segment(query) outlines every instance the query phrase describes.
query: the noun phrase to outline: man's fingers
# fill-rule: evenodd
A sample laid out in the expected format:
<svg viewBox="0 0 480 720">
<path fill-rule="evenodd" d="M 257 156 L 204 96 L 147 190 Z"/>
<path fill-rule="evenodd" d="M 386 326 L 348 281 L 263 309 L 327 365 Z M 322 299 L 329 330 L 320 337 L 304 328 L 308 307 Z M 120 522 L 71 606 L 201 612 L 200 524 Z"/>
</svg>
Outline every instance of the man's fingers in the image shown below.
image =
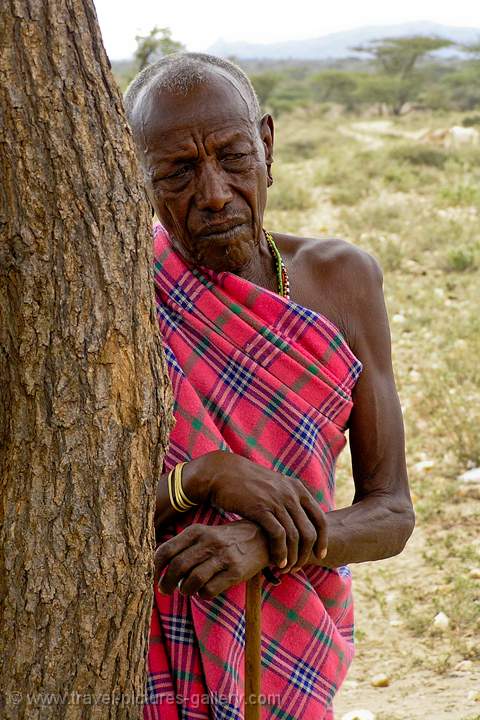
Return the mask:
<svg viewBox="0 0 480 720">
<path fill-rule="evenodd" d="M 276 517 L 269 511 L 251 518 L 260 525 L 268 537 L 271 562 L 282 568 L 286 565 L 288 554 L 286 533 L 285 529 Z"/>
<path fill-rule="evenodd" d="M 316 557 L 321 559 L 326 555 L 328 544 L 328 536 L 327 523 L 325 514 L 319 506 L 317 502 L 314 498 L 308 498 L 304 502 L 304 507 L 316 531 L 316 540 L 313 546 L 313 551 Z"/>
<path fill-rule="evenodd" d="M 200 590 L 214 577 L 224 569 L 225 565 L 224 561 L 216 555 L 203 562 L 195 566 L 181 581 L 180 592 L 186 595 L 192 595 L 198 592 L 202 597 Z"/>
<path fill-rule="evenodd" d="M 227 570 L 219 572 L 213 576 L 206 582 L 203 585 L 198 592 L 199 597 L 203 599 L 211 599 L 230 588 L 233 584 L 232 579 L 232 573 Z"/>
<path fill-rule="evenodd" d="M 196 527 L 192 525 L 184 530 L 176 536 L 161 544 L 156 550 L 154 559 L 155 571 L 155 580 L 157 580 L 163 569 L 175 556 L 189 547 L 196 542 L 197 536 L 193 528 Z"/>
<path fill-rule="evenodd" d="M 298 557 L 293 569 L 302 567 L 303 565 L 307 564 L 317 539 L 317 532 L 315 527 L 304 510 L 300 505 L 290 511 L 290 514 L 299 534 L 298 553 Z"/>
<path fill-rule="evenodd" d="M 176 555 L 172 558 L 165 573 L 162 578 L 159 584 L 159 591 L 165 594 L 170 594 L 176 589 L 180 581 L 184 580 L 195 567 L 204 562 L 208 555 L 208 549 L 198 543 L 187 548 Z M 183 582 L 182 582 L 181 591 L 184 592 Z"/>
<path fill-rule="evenodd" d="M 276 511 L 276 517 L 286 531 L 287 555 L 287 565 L 282 568 L 282 572 L 288 572 L 297 563 L 300 535 L 290 515 L 285 508 L 278 508 Z"/>
</svg>

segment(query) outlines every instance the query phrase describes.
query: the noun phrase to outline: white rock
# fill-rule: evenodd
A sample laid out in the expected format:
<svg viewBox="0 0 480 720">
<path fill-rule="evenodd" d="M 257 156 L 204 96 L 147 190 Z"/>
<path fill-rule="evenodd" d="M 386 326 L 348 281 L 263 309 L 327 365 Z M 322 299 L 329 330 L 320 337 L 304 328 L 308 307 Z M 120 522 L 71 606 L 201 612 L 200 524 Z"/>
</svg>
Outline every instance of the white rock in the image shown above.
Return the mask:
<svg viewBox="0 0 480 720">
<path fill-rule="evenodd" d="M 469 691 L 467 695 L 467 699 L 470 700 L 477 702 L 480 702 L 480 692 L 477 688 L 477 690 L 473 690 Z"/>
<path fill-rule="evenodd" d="M 390 683 L 390 679 L 387 675 L 383 673 L 379 673 L 372 677 L 371 681 L 370 682 L 371 686 L 376 687 L 388 687 Z"/>
<path fill-rule="evenodd" d="M 342 688 L 346 689 L 346 690 L 358 688 L 359 684 L 359 682 L 355 680 L 345 680 L 343 684 L 342 683 Z"/>
<path fill-rule="evenodd" d="M 469 572 L 469 576 L 474 579 L 480 579 L 480 568 L 471 568 Z"/>
<path fill-rule="evenodd" d="M 473 468 L 465 472 L 457 478 L 462 482 L 465 483 L 480 483 L 480 468 L 476 467 L 478 468 Z"/>
<path fill-rule="evenodd" d="M 413 465 L 412 469 L 416 472 L 420 472 L 427 471 L 433 468 L 435 464 L 434 460 L 427 459 L 427 460 L 420 461 Z"/>
<path fill-rule="evenodd" d="M 401 619 L 397 618 L 394 618 L 389 621 L 390 626 L 395 627 L 400 627 L 402 626 L 402 622 Z"/>
<path fill-rule="evenodd" d="M 398 324 L 402 324 L 406 322 L 406 318 L 403 314 L 399 313 L 395 313 L 392 318 L 392 322 Z"/>
<path fill-rule="evenodd" d="M 450 622 L 449 617 L 443 612 L 439 612 L 435 617 L 433 621 L 433 627 L 443 632 L 447 630 L 449 626 Z"/>
<path fill-rule="evenodd" d="M 375 720 L 375 715 L 368 710 L 363 709 L 359 709 L 348 712 L 342 716 L 341 720 Z"/>
<path fill-rule="evenodd" d="M 473 662 L 470 660 L 463 660 L 458 663 L 455 667 L 456 670 L 461 671 L 470 671 L 473 667 Z"/>
</svg>

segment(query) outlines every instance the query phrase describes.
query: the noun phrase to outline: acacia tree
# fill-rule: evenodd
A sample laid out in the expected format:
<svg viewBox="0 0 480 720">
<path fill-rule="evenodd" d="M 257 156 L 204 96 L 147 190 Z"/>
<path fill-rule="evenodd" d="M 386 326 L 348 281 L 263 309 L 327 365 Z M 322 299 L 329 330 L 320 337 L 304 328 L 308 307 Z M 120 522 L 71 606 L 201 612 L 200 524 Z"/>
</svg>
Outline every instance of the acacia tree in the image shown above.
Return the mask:
<svg viewBox="0 0 480 720">
<path fill-rule="evenodd" d="M 147 36 L 136 36 L 137 47 L 134 54 L 136 72 L 140 71 L 148 65 L 166 55 L 185 50 L 185 46 L 181 42 L 173 40 L 170 29 L 166 27 L 161 28 L 154 26 Z"/>
<path fill-rule="evenodd" d="M 386 38 L 372 41 L 366 46 L 361 46 L 353 48 L 356 52 L 366 53 L 372 56 L 378 68 L 383 74 L 365 80 L 363 90 L 364 97 L 374 101 L 383 102 L 391 105 L 394 114 L 399 114 L 404 104 L 414 99 L 421 86 L 421 79 L 417 70 L 419 62 L 432 52 L 452 46 L 453 42 L 445 38 L 424 36 L 419 35 L 399 38 Z"/>
<path fill-rule="evenodd" d="M 0 10 L 0 394 L 0 485 L 1 489 L 0 576 L 1 698 L 0 713 L 5 719 L 139 718 L 153 586 L 153 519 L 155 480 L 159 473 L 171 420 L 171 394 L 154 312 L 150 218 L 121 101 L 102 44 L 92 0 L 4 0 Z"/>
</svg>

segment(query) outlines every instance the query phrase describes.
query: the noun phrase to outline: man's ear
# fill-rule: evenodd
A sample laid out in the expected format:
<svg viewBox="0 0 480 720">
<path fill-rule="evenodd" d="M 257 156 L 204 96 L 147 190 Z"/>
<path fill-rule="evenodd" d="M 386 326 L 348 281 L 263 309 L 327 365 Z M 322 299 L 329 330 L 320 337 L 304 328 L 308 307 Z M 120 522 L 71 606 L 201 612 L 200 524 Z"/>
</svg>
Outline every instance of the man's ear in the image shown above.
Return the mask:
<svg viewBox="0 0 480 720">
<path fill-rule="evenodd" d="M 267 183 L 270 188 L 273 182 L 271 167 L 273 160 L 274 128 L 273 119 L 271 115 L 267 114 L 262 117 L 260 124 L 260 136 L 264 147 L 265 157 L 265 161 L 267 169 Z"/>
</svg>

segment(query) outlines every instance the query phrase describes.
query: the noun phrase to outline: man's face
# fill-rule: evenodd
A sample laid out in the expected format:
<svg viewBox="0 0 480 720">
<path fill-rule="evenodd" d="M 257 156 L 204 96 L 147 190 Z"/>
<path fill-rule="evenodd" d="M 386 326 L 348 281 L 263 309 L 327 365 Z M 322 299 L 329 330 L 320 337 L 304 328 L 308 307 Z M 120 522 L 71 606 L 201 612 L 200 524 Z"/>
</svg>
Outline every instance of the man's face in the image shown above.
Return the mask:
<svg viewBox="0 0 480 720">
<path fill-rule="evenodd" d="M 147 178 L 147 190 L 157 215 L 168 231 L 174 245 L 186 259 L 197 265 L 204 265 L 217 271 L 229 270 L 234 272 L 249 266 L 261 236 L 267 189 L 267 164 L 271 163 L 273 128 L 271 118 L 265 116 L 259 129 L 247 101 L 234 80 L 221 72 L 212 72 L 207 80 L 186 95 L 163 90 L 151 90 L 138 104 L 135 120 L 135 135 Z"/>
</svg>

